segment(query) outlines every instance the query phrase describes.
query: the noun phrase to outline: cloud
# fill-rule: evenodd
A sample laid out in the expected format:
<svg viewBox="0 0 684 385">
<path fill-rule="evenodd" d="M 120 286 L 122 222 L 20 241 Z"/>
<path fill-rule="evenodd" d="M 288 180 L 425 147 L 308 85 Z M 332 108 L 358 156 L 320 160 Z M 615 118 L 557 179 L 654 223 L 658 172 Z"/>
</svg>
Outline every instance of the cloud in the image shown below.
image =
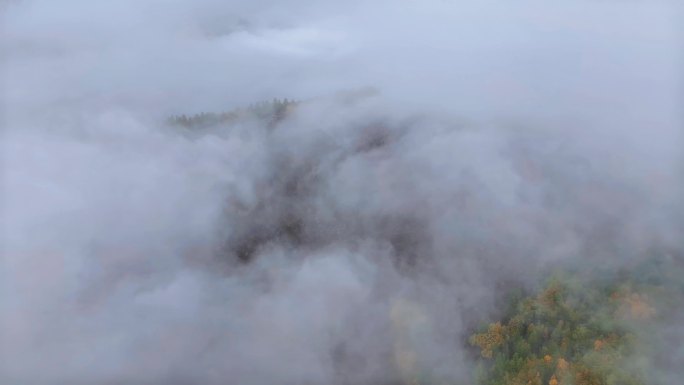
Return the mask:
<svg viewBox="0 0 684 385">
<path fill-rule="evenodd" d="M 402 380 L 396 352 L 407 347 L 420 352 L 420 364 L 445 380 L 469 379 L 471 358 L 460 343 L 472 325 L 495 310 L 501 286 L 530 283 L 538 272 L 561 263 L 622 263 L 649 250 L 681 250 L 680 145 L 678 20 L 671 3 L 562 2 L 552 6 L 530 1 L 511 3 L 420 2 L 130 1 L 34 1 L 14 1 L 5 6 L 1 105 L 4 110 L 2 208 L 2 382 L 9 384 L 147 383 L 151 384 L 384 383 Z M 190 139 L 163 125 L 168 114 L 227 110 L 274 96 L 305 100 L 274 128 L 249 120 Z M 380 90 L 362 97 L 338 92 L 368 86 Z M 415 323 L 392 320 L 396 314 L 421 314 Z M 413 332 L 423 333 L 421 343 L 408 342 Z"/>
</svg>

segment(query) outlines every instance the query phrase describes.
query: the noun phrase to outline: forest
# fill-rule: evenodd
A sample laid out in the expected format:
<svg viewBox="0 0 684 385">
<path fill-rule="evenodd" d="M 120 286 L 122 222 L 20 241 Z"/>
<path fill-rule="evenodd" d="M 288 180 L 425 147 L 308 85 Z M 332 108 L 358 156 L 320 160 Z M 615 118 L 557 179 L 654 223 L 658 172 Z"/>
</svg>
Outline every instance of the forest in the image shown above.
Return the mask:
<svg viewBox="0 0 684 385">
<path fill-rule="evenodd" d="M 681 307 L 684 286 L 681 281 L 684 265 L 683 260 L 667 255 L 650 258 L 631 270 L 624 270 L 617 273 L 576 271 L 559 272 L 536 292 L 528 295 L 512 295 L 508 304 L 509 308 L 497 322 L 488 323 L 470 337 L 469 342 L 479 350 L 482 362 L 478 368 L 476 383 L 490 385 L 517 384 L 552 385 L 565 384 L 588 385 L 611 384 L 641 385 L 660 382 L 658 372 L 669 365 L 677 365 L 667 354 L 659 350 L 667 346 L 667 341 L 658 340 L 656 331 L 677 320 L 672 311 Z"/>
<path fill-rule="evenodd" d="M 510 285 L 500 292 L 499 307 L 491 319 L 483 319 L 460 340 L 461 348 L 468 349 L 474 364 L 469 383 L 481 385 L 634 385 L 667 384 L 672 380 L 659 372 L 666 372 L 679 365 L 677 353 L 668 354 L 669 350 L 682 349 L 668 341 L 662 331 L 681 322 L 681 309 L 684 305 L 684 256 L 675 250 L 651 249 L 648 255 L 638 255 L 633 262 L 616 266 L 595 266 L 591 263 L 579 264 L 575 261 L 544 270 L 525 285 Z M 420 344 L 421 328 L 425 328 L 425 315 L 418 304 L 401 300 L 393 305 L 391 312 L 397 335 L 393 355 L 398 378 L 405 384 L 447 384 L 451 382 L 434 375 L 413 347 Z M 273 99 L 228 112 L 173 116 L 166 121 L 168 125 L 195 133 L 210 134 L 212 129 L 224 128 L 255 120 L 271 130 L 297 110 L 301 102 Z M 290 224 L 284 224 L 280 233 L 296 237 L 296 243 L 303 242 L 299 222 L 295 231 Z M 251 259 L 244 257 L 244 251 L 238 251 L 242 263 L 250 263 Z M 385 146 L 385 142 L 372 139 L 377 144 L 370 148 Z M 249 243 L 250 255 L 259 246 Z"/>
<path fill-rule="evenodd" d="M 285 98 L 281 100 L 276 98 L 271 101 L 261 101 L 244 108 L 238 108 L 230 111 L 218 113 L 204 112 L 188 116 L 184 114 L 169 117 L 166 123 L 172 126 L 179 126 L 191 130 L 199 130 L 214 127 L 220 125 L 228 125 L 242 121 L 252 119 L 265 120 L 269 126 L 273 126 L 283 119 L 290 109 L 296 106 L 297 102 Z"/>
</svg>

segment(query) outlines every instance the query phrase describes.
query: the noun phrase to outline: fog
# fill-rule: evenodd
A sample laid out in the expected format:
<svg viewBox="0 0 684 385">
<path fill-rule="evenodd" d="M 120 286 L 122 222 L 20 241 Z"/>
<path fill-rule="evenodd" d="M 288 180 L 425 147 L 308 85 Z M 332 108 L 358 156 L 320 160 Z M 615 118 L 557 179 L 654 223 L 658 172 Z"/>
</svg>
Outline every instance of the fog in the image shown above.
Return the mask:
<svg viewBox="0 0 684 385">
<path fill-rule="evenodd" d="M 399 351 L 415 351 L 420 365 L 445 382 L 470 383 L 473 356 L 464 343 L 474 324 L 497 312 L 497 303 L 509 285 L 536 285 L 535 277 L 563 264 L 621 266 L 652 252 L 683 256 L 681 140 L 682 66 L 681 6 L 666 1 L 484 1 L 247 1 L 187 0 L 158 1 L 12 0 L 1 3 L 0 123 L 2 127 L 0 238 L 2 242 L 0 381 L 5 384 L 385 384 L 407 382 Z M 253 119 L 191 138 L 164 124 L 167 115 L 229 110 L 276 97 L 303 101 L 275 129 Z M 668 330 L 673 364 L 684 358 L 681 332 Z M 658 368 L 664 381 L 682 377 L 681 367 Z"/>
</svg>

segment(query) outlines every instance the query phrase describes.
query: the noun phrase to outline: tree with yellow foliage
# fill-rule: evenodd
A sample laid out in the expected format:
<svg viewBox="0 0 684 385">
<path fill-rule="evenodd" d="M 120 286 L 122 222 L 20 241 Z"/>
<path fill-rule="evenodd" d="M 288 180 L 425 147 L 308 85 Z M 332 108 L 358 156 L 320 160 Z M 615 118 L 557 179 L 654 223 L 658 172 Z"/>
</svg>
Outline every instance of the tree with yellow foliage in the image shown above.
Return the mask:
<svg viewBox="0 0 684 385">
<path fill-rule="evenodd" d="M 479 349 L 487 371 L 479 380 L 481 385 L 604 385 L 615 383 L 635 385 L 642 384 L 637 374 L 624 372 L 623 353 L 630 340 L 629 334 L 616 315 L 622 309 L 607 292 L 589 287 L 575 287 L 555 280 L 537 294 L 518 300 L 503 320 L 489 324 L 478 333 L 472 335 L 468 342 Z"/>
</svg>

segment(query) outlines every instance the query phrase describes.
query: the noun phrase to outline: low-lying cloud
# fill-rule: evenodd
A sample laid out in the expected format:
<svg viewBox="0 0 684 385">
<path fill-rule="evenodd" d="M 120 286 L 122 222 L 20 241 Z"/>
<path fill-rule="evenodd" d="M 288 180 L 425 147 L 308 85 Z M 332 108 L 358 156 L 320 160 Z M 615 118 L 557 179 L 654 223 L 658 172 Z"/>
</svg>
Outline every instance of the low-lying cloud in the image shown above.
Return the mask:
<svg viewBox="0 0 684 385">
<path fill-rule="evenodd" d="M 270 384 L 377 384 L 404 382 L 401 351 L 411 349 L 437 379 L 468 382 L 473 356 L 463 345 L 473 325 L 494 312 L 499 297 L 508 285 L 533 285 L 535 275 L 559 264 L 622 264 L 652 252 L 682 255 L 679 40 L 676 7 L 670 3 L 565 1 L 554 7 L 533 2 L 468 4 L 461 2 L 312 2 L 126 1 L 113 3 L 74 1 L 17 1 L 4 4 L 2 108 L 3 112 L 2 215 L 2 382 L 9 384 Z M 303 100 L 275 126 L 248 119 L 191 138 L 162 123 L 168 114 L 228 110 L 275 96 Z M 378 95 L 347 92 L 368 85 L 380 90 Z"/>
</svg>

